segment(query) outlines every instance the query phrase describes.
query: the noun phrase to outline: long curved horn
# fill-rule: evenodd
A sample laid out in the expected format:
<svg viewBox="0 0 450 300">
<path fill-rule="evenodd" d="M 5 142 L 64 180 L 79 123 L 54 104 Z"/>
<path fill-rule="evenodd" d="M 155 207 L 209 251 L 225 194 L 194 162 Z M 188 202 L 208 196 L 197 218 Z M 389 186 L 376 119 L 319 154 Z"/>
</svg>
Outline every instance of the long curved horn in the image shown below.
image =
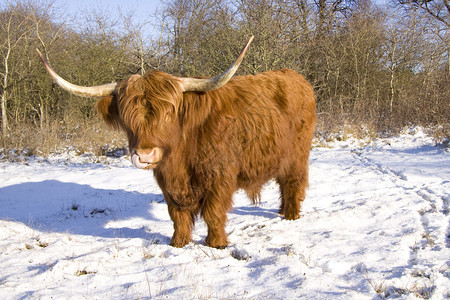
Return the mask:
<svg viewBox="0 0 450 300">
<path fill-rule="evenodd" d="M 118 83 L 112 83 L 101 85 L 89 87 L 75 85 L 67 81 L 58 75 L 49 65 L 41 53 L 37 48 L 36 50 L 47 71 L 55 83 L 65 90 L 75 95 L 87 97 L 102 97 L 107 96 L 112 94 L 116 87 Z"/>
<path fill-rule="evenodd" d="M 237 70 L 244 57 L 247 50 L 254 37 L 255 36 L 251 36 L 249 40 L 245 46 L 242 50 L 240 54 L 230 68 L 220 75 L 214 78 L 210 79 L 185 78 L 180 78 L 182 84 L 183 92 L 194 91 L 207 91 L 217 89 L 221 87 L 227 83 L 231 78 Z"/>
</svg>

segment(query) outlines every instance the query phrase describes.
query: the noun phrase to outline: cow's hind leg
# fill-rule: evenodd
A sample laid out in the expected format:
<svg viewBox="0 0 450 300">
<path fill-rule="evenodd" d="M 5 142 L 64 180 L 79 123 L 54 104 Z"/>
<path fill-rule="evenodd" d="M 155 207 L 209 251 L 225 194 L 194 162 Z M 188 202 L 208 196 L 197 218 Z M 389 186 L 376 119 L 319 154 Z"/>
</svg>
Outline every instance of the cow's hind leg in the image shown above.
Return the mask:
<svg viewBox="0 0 450 300">
<path fill-rule="evenodd" d="M 300 215 L 301 205 L 305 198 L 306 190 L 308 186 L 308 165 L 306 161 L 306 164 L 301 164 L 303 165 L 291 170 L 291 172 L 277 178 L 277 181 L 280 187 L 281 199 L 281 203 L 279 213 L 284 216 L 288 220 L 293 220 L 298 219 Z"/>
</svg>

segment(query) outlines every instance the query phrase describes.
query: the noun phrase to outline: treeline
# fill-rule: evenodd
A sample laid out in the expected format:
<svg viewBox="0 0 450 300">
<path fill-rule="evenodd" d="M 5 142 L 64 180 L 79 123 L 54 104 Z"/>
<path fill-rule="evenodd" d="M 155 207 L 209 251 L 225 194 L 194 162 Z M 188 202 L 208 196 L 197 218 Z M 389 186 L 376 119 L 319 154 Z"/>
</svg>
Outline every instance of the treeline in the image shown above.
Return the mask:
<svg viewBox="0 0 450 300">
<path fill-rule="evenodd" d="M 111 12 L 99 10 L 81 13 L 72 19 L 50 1 L 24 1 L 8 1 L 0 6 L 0 64 L 1 142 L 4 149 L 27 149 L 32 152 L 48 152 L 70 145 L 77 145 L 78 150 L 99 152 L 106 145 L 118 145 L 123 143 L 122 136 L 103 126 L 95 114 L 93 100 L 70 96 L 52 83 L 36 55 L 35 48 L 40 49 L 60 75 L 73 82 L 82 85 L 94 85 L 123 79 L 131 74 L 156 69 L 183 76 L 214 76 L 225 70 L 234 59 L 249 36 L 254 35 L 255 39 L 239 70 L 238 74 L 253 74 L 281 68 L 291 68 L 304 75 L 316 89 L 319 121 L 318 131 L 338 131 L 345 124 L 358 128 L 363 127 L 373 132 L 395 132 L 404 126 L 417 125 L 431 126 L 447 137 L 449 132 L 450 100 L 450 59 L 449 4 L 447 0 L 394 0 L 382 6 L 368 0 L 172 0 L 162 3 L 151 21 L 137 20 L 131 12 Z"/>
</svg>

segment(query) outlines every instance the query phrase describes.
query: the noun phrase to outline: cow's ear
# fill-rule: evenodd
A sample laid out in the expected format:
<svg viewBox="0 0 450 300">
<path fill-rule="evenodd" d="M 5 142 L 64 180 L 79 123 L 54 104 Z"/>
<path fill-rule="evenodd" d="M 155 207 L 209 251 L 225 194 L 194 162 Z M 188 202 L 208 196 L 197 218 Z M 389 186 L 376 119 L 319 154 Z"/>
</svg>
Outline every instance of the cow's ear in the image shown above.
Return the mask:
<svg viewBox="0 0 450 300">
<path fill-rule="evenodd" d="M 117 100 L 115 95 L 111 95 L 104 97 L 97 101 L 96 106 L 97 111 L 100 116 L 108 125 L 113 127 L 115 128 L 119 128 L 119 117 L 117 105 Z"/>
</svg>

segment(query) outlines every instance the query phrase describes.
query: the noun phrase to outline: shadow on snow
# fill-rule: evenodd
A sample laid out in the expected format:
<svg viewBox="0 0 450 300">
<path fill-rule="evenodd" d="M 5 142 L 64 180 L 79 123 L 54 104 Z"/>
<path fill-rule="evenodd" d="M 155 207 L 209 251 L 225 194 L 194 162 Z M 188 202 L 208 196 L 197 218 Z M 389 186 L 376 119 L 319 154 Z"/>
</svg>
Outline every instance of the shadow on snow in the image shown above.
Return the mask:
<svg viewBox="0 0 450 300">
<path fill-rule="evenodd" d="M 107 238 L 123 237 L 128 238 L 142 238 L 162 241 L 169 243 L 170 237 L 159 234 L 157 229 L 151 231 L 147 225 L 156 222 L 165 222 L 170 220 L 162 219 L 155 214 L 156 205 L 165 205 L 162 194 L 142 193 L 131 191 L 94 188 L 90 186 L 73 183 L 67 183 L 55 180 L 47 180 L 39 182 L 29 182 L 0 188 L 0 220 L 14 221 L 23 223 L 34 229 L 41 231 L 55 232 L 97 236 Z M 136 224 L 145 224 L 138 228 L 129 228 L 126 223 L 122 228 L 109 228 L 108 223 L 126 221 L 136 219 Z"/>
</svg>

